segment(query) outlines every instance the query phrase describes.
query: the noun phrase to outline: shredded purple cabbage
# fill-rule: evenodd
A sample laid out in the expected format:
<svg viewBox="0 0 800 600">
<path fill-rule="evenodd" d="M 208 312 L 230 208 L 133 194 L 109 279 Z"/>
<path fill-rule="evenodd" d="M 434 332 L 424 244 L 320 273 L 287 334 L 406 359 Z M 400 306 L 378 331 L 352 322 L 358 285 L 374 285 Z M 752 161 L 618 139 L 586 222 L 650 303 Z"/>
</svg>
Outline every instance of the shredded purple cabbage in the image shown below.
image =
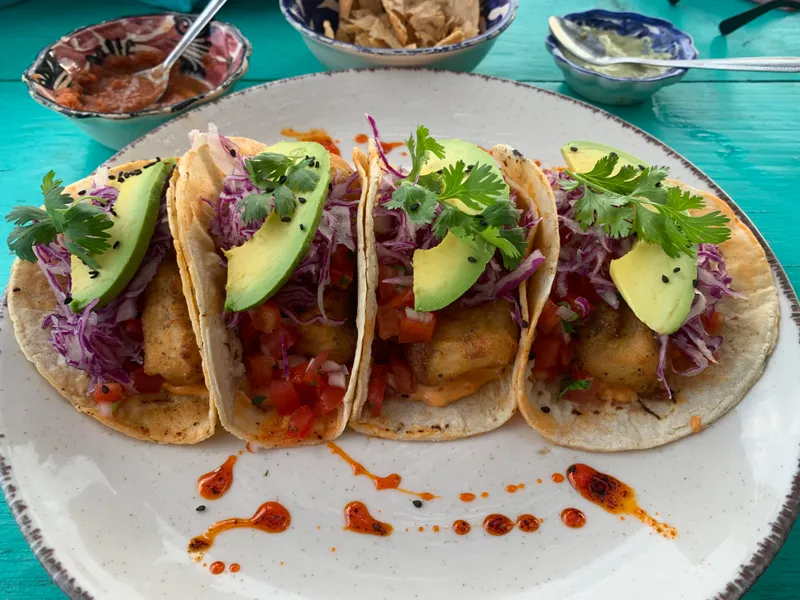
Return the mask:
<svg viewBox="0 0 800 600">
<path fill-rule="evenodd" d="M 343 181 L 332 182 L 319 225 L 309 249 L 290 278 L 274 298 L 283 313 L 298 325 L 319 322 L 330 325 L 342 325 L 346 321 L 327 318 L 323 302 L 324 292 L 330 284 L 331 258 L 337 247 L 342 244 L 352 252 L 356 252 L 356 219 L 361 190 L 360 174 L 356 172 Z M 262 192 L 249 179 L 245 165 L 245 159 L 237 145 L 218 133 L 211 125 L 207 134 L 192 132 L 190 136 L 194 146 L 206 139 L 208 143 L 216 165 L 228 174 L 223 181 L 223 190 L 215 202 L 203 200 L 215 210 L 209 231 L 220 248 L 226 250 L 240 246 L 253 237 L 263 224 L 263 220 L 247 224 L 242 219 L 243 212 L 239 207 L 243 199 L 252 194 Z M 320 310 L 320 315 L 304 321 L 299 318 L 298 314 L 316 309 Z M 239 320 L 236 315 L 224 313 L 229 327 L 235 327 Z"/>
<path fill-rule="evenodd" d="M 554 191 L 558 212 L 561 246 L 555 285 L 556 296 L 562 298 L 567 295 L 567 277 L 571 272 L 588 279 L 599 296 L 615 309 L 619 307 L 619 298 L 616 287 L 610 277 L 609 268 L 611 260 L 625 255 L 632 247 L 634 241 L 631 237 L 620 240 L 608 238 L 602 230 L 592 227 L 584 231 L 573 217 L 573 205 L 584 194 L 580 187 L 567 193 L 558 183 L 570 178 L 562 171 L 551 170 L 545 172 Z M 671 399 L 672 393 L 666 379 L 667 357 L 667 348 L 670 343 L 694 363 L 694 367 L 682 372 L 672 369 L 673 373 L 685 376 L 697 375 L 717 360 L 713 357 L 723 344 L 723 335 L 715 336 L 706 331 L 702 317 L 709 317 L 714 313 L 717 302 L 725 296 L 740 298 L 744 297 L 731 288 L 732 279 L 727 272 L 724 259 L 717 245 L 700 244 L 698 250 L 698 284 L 691 310 L 680 329 L 669 335 L 659 335 L 660 350 L 657 376 Z M 589 302 L 580 296 L 575 301 L 584 319 L 588 314 Z"/>
<path fill-rule="evenodd" d="M 43 319 L 42 328 L 50 328 L 50 341 L 69 366 L 82 370 L 89 375 L 91 392 L 95 384 L 117 382 L 123 385 L 127 391 L 134 391 L 133 384 L 125 365 L 129 360 L 140 364 L 144 361 L 141 343 L 128 337 L 118 325 L 123 321 L 135 318 L 139 311 L 142 294 L 155 275 L 161 262 L 168 252 L 171 244 L 165 199 L 162 199 L 157 225 L 148 250 L 136 274 L 119 296 L 101 308 L 95 309 L 97 301 L 92 302 L 80 313 L 74 313 L 64 302 L 71 290 L 70 257 L 61 237 L 50 244 L 37 246 L 35 250 L 38 259 L 37 264 L 49 283 L 57 302 L 55 311 Z M 107 201 L 106 207 L 109 211 L 117 200 L 118 189 L 108 186 L 88 190 L 89 195 L 99 196 Z"/>
</svg>

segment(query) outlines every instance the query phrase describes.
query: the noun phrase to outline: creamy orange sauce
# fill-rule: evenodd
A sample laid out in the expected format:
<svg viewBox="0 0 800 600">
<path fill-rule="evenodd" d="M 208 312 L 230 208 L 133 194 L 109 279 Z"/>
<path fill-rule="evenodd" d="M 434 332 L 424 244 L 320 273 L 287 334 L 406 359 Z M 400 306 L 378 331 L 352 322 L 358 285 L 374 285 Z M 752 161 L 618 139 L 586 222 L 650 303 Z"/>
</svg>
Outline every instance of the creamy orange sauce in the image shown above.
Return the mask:
<svg viewBox="0 0 800 600">
<path fill-rule="evenodd" d="M 436 386 L 424 386 L 417 383 L 413 393 L 409 395 L 410 399 L 417 400 L 434 407 L 446 407 L 451 403 L 471 395 L 487 383 L 502 378 L 504 369 L 478 369 Z"/>
</svg>

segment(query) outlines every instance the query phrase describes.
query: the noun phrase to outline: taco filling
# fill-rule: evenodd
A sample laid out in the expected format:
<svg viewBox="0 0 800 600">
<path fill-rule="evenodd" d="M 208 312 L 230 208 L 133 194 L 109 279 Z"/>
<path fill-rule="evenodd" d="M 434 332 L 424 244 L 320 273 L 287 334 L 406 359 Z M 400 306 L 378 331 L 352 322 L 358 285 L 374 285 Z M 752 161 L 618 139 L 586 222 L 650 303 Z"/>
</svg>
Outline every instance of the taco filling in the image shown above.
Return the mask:
<svg viewBox="0 0 800 600">
<path fill-rule="evenodd" d="M 518 350 L 521 330 L 529 327 L 524 285 L 545 259 L 540 250 L 530 251 L 538 218 L 533 204 L 521 198 L 518 186 L 506 176 L 495 153 L 458 139 L 437 141 L 421 125 L 407 143 L 412 165 L 410 172 L 390 164 L 383 153 L 374 121 L 370 117 L 380 169 L 372 214 L 377 265 L 376 300 L 375 336 L 372 346 L 372 364 L 366 401 L 360 417 L 380 418 L 389 399 L 399 402 L 420 402 L 439 409 L 474 395 L 488 384 L 508 377 Z"/>
<path fill-rule="evenodd" d="M 590 402 L 630 406 L 659 418 L 667 414 L 685 378 L 696 376 L 718 362 L 726 319 L 717 306 L 722 298 L 744 298 L 736 292 L 719 245 L 730 238 L 729 219 L 719 211 L 696 212 L 706 207 L 703 198 L 666 180 L 667 168 L 653 167 L 618 150 L 586 142 L 569 143 L 562 149 L 569 168 L 546 172 L 555 194 L 560 229 L 561 247 L 555 284 L 541 314 L 531 352 L 531 380 L 557 384 L 556 404 L 574 406 L 577 413 Z"/>
<path fill-rule="evenodd" d="M 213 127 L 208 134 L 193 133 L 193 147 L 206 142 L 216 165 L 224 174 L 217 199 L 202 199 L 214 211 L 208 228 L 227 274 L 223 320 L 232 339 L 237 393 L 233 413 L 257 409 L 260 413 L 249 420 L 279 429 L 285 437 L 301 442 L 316 431 L 323 440 L 325 427 L 340 419 L 354 366 L 357 347 L 356 219 L 362 188 L 359 174 L 321 145 L 311 142 L 281 142 L 250 156 L 233 140 L 219 135 Z M 259 435 L 245 436 L 259 442 Z"/>
<path fill-rule="evenodd" d="M 35 262 L 52 294 L 52 299 L 37 298 L 38 280 L 23 262 L 14 266 L 11 312 L 24 351 L 51 382 L 56 378 L 61 392 L 68 396 L 77 381 L 86 380 L 85 399 L 73 400 L 77 407 L 108 422 L 118 419 L 135 423 L 136 435 L 165 442 L 173 434 L 190 441 L 186 431 L 169 433 L 170 424 L 150 424 L 143 403 L 164 401 L 175 396 L 206 396 L 200 357 L 184 297 L 169 228 L 165 198 L 169 178 L 176 162 L 157 159 L 112 169 L 100 168 L 93 178 L 65 189 L 51 171 L 43 180 L 44 207 L 21 206 L 13 209 L 6 218 L 16 225 L 9 237 L 9 247 L 22 261 Z M 49 306 L 38 326 L 49 333 L 47 339 L 52 349 L 37 348 L 38 336 L 30 333 L 32 315 Z M 59 374 L 65 365 L 84 375 L 67 381 Z M 213 433 L 213 422 L 204 425 L 193 442 Z M 195 421 L 189 428 L 201 426 Z M 125 425 L 121 430 L 132 433 Z"/>
</svg>

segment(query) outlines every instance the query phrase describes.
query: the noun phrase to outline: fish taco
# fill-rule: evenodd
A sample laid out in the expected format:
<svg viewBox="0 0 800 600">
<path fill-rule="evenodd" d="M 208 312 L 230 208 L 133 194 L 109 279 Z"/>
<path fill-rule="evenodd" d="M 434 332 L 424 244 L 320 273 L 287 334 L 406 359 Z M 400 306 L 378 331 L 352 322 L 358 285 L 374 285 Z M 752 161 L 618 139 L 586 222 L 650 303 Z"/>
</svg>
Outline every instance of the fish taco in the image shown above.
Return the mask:
<svg viewBox="0 0 800 600">
<path fill-rule="evenodd" d="M 15 207 L 6 218 L 16 226 L 9 236 L 9 247 L 19 257 L 13 264 L 8 291 L 9 312 L 22 352 L 40 372 L 79 411 L 93 417 L 112 428 L 139 439 L 163 443 L 196 443 L 214 434 L 217 415 L 206 390 L 196 338 L 190 320 L 168 222 L 166 191 L 176 161 L 156 159 L 100 169 L 92 176 L 64 187 L 51 171 L 42 181 L 43 207 L 25 206 Z"/>
<path fill-rule="evenodd" d="M 512 383 L 522 338 L 534 324 L 554 277 L 558 251 L 554 195 L 543 173 L 517 150 L 502 144 L 488 150 L 459 139 L 436 141 L 422 125 L 406 143 L 412 164 L 410 171 L 391 165 L 384 154 L 374 120 L 368 116 L 374 137 L 370 142 L 369 186 L 364 213 L 367 282 L 365 356 L 350 426 L 360 432 L 384 438 L 408 440 L 450 440 L 493 430 L 506 422 L 516 410 Z"/>
<path fill-rule="evenodd" d="M 184 279 L 191 291 L 192 316 L 201 339 L 200 344 L 210 391 L 225 429 L 258 447 L 279 447 L 316 444 L 335 439 L 344 431 L 350 411 L 361 354 L 363 319 L 357 308 L 366 285 L 358 275 L 364 260 L 357 231 L 357 213 L 365 195 L 366 155 L 355 152 L 356 170 L 335 153 L 314 142 L 282 142 L 269 146 L 245 138 L 223 137 L 212 125 L 208 133 L 192 132 L 193 148 L 180 159 L 171 186 L 171 201 L 176 206 L 176 232 Z"/>
<path fill-rule="evenodd" d="M 652 166 L 620 150 L 590 142 L 570 142 L 561 149 L 568 166 L 547 172 L 557 200 L 561 247 L 556 280 L 528 346 L 528 365 L 518 373 L 519 408 L 530 425 L 547 439 L 559 444 L 593 451 L 616 451 L 655 447 L 699 431 L 732 409 L 760 376 L 777 339 L 779 310 L 777 290 L 764 250 L 752 232 L 723 200 L 670 179 L 666 167 Z"/>
</svg>

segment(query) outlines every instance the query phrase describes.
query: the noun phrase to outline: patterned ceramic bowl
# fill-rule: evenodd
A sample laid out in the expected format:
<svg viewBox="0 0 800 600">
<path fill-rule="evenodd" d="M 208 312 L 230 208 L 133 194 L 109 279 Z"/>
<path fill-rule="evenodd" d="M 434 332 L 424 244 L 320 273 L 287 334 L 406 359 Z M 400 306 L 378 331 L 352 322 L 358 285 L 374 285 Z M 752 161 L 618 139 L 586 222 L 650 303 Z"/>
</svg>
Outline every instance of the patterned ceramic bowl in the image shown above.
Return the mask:
<svg viewBox="0 0 800 600">
<path fill-rule="evenodd" d="M 438 68 L 459 71 L 471 71 L 479 64 L 494 44 L 497 38 L 511 23 L 515 18 L 519 0 L 481 0 L 481 18 L 485 25 L 483 32 L 476 37 L 462 42 L 440 47 L 411 49 L 369 48 L 335 40 L 323 35 L 323 24 L 327 19 L 335 31 L 338 27 L 338 0 L 280 0 L 281 11 L 287 20 L 302 36 L 305 43 L 318 60 L 331 70 L 372 67 L 419 67 Z"/>
<path fill-rule="evenodd" d="M 596 72 L 577 64 L 562 52 L 551 32 L 545 43 L 557 66 L 563 71 L 565 80 L 570 87 L 581 95 L 600 103 L 616 105 L 628 105 L 642 102 L 659 89 L 677 82 L 686 74 L 687 69 L 669 68 L 662 74 L 650 78 L 636 79 L 619 77 Z M 610 11 L 598 9 L 565 15 L 563 18 L 577 24 L 604 30 L 611 30 L 622 35 L 650 39 L 652 51 L 670 54 L 672 58 L 692 60 L 699 56 L 690 35 L 676 28 L 668 21 L 635 13 Z"/>
<path fill-rule="evenodd" d="M 67 108 L 54 101 L 53 90 L 72 85 L 71 73 L 88 68 L 91 64 L 100 65 L 111 55 L 129 55 L 146 50 L 167 52 L 171 50 L 193 21 L 195 16 L 179 13 L 164 13 L 119 18 L 75 30 L 43 49 L 22 77 L 34 100 L 74 121 L 82 130 L 102 144 L 114 149 L 118 149 L 174 116 L 200 104 L 219 97 L 247 72 L 252 45 L 235 26 L 219 21 L 212 21 L 179 60 L 179 69 L 184 74 L 204 81 L 211 88 L 202 94 L 171 105 L 118 114 L 102 113 Z"/>
</svg>

